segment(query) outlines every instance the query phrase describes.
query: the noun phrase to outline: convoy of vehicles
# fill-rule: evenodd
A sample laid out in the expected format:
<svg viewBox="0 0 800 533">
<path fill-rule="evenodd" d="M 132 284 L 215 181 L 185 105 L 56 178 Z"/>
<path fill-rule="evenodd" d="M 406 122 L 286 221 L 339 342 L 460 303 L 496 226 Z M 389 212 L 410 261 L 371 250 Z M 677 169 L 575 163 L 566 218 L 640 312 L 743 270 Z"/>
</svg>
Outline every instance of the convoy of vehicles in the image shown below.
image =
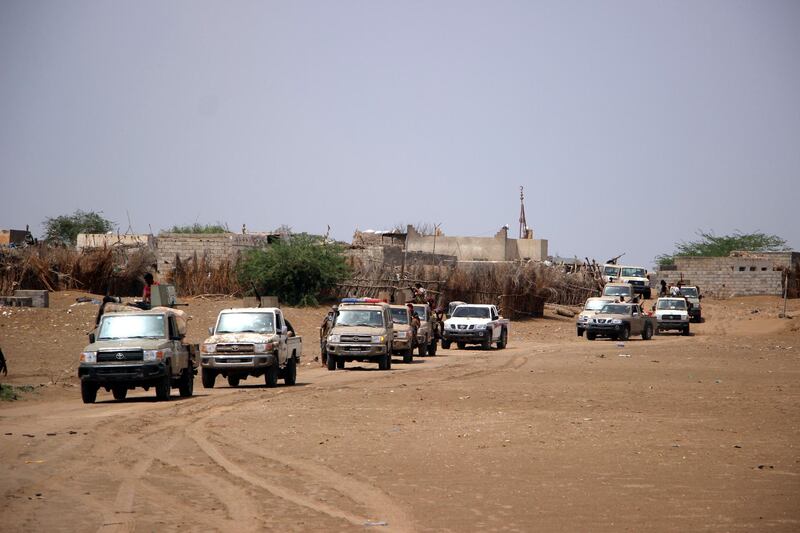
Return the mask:
<svg viewBox="0 0 800 533">
<path fill-rule="evenodd" d="M 586 337 L 591 341 L 599 337 L 605 337 L 617 340 L 627 340 L 632 336 L 641 335 L 643 340 L 651 340 L 656 328 L 656 320 L 645 312 L 638 303 L 607 303 L 603 308 L 588 320 L 585 325 Z"/>
<path fill-rule="evenodd" d="M 442 347 L 448 349 L 454 341 L 460 349 L 465 349 L 468 344 L 479 344 L 485 349 L 490 349 L 493 343 L 500 349 L 507 347 L 509 321 L 500 316 L 496 306 L 492 305 L 462 304 L 456 307 L 453 311 L 452 316 L 445 321 L 443 333 Z"/>
<path fill-rule="evenodd" d="M 690 323 L 689 304 L 684 297 L 662 297 L 657 300 L 653 307 L 654 309 L 657 321 L 657 331 L 679 330 L 684 335 L 690 335 Z"/>
<path fill-rule="evenodd" d="M 90 344 L 83 349 L 77 373 L 81 382 L 81 394 L 84 403 L 95 403 L 99 388 L 112 392 L 115 399 L 121 400 L 126 397 L 128 391 L 140 386 L 146 390 L 153 386 L 158 400 L 169 400 L 172 388 L 178 388 L 181 397 L 192 397 L 194 378 L 196 371 L 196 346 L 184 343 L 186 321 L 182 312 L 164 307 L 156 307 L 146 312 L 134 307 L 116 306 L 114 311 L 103 314 L 94 332 L 89 335 Z"/>
<path fill-rule="evenodd" d="M 275 387 L 281 377 L 286 385 L 295 385 L 297 366 L 300 361 L 302 352 L 302 342 L 279 308 L 236 308 L 220 311 L 214 327 L 209 329 L 210 336 L 201 344 L 201 361 L 202 383 L 204 388 L 213 388 L 218 375 L 225 377 L 232 388 L 238 386 L 241 379 L 245 379 L 249 376 L 259 377 L 264 375 L 266 387 Z"/>
<path fill-rule="evenodd" d="M 392 361 L 394 326 L 390 305 L 380 300 L 351 298 L 343 300 L 338 309 L 338 314 L 327 340 L 327 368 L 331 371 L 345 367 L 345 363 L 350 361 L 377 362 L 380 370 L 390 370 Z"/>
</svg>

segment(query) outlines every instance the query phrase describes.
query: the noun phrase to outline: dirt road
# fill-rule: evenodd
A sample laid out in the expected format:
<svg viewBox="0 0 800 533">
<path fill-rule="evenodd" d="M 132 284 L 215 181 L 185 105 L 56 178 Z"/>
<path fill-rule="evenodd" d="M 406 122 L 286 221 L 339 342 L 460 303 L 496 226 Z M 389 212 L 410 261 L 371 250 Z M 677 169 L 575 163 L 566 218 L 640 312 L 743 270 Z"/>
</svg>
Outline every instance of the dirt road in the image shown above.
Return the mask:
<svg viewBox="0 0 800 533">
<path fill-rule="evenodd" d="M 3 531 L 341 531 L 371 529 L 382 531 L 730 531 L 741 530 L 798 531 L 800 524 L 800 319 L 778 320 L 776 299 L 760 298 L 705 303 L 707 322 L 696 326 L 692 337 L 664 335 L 649 341 L 589 341 L 575 337 L 572 320 L 553 317 L 513 324 L 509 347 L 504 350 L 440 350 L 437 355 L 405 366 L 397 360 L 389 373 L 366 364 L 330 373 L 314 364 L 300 368 L 297 387 L 264 388 L 262 380 L 248 379 L 241 388 L 196 389 L 196 397 L 157 404 L 154 394 L 136 391 L 121 403 L 102 391 L 95 405 L 83 405 L 73 377 L 64 378 L 19 402 L 0 404 L 0 526 Z M 55 299 L 55 308 L 1 321 L 2 342 L 12 368 L 30 382 L 37 376 L 59 376 L 80 347 L 61 354 L 58 333 L 37 330 L 34 323 L 52 315 L 62 318 L 75 294 Z M 312 353 L 319 310 L 287 312 Z M 73 308 L 65 329 L 79 331 L 94 310 Z M 195 306 L 196 322 L 208 320 L 226 301 Z M 25 348 L 26 339 L 40 348 Z"/>
</svg>

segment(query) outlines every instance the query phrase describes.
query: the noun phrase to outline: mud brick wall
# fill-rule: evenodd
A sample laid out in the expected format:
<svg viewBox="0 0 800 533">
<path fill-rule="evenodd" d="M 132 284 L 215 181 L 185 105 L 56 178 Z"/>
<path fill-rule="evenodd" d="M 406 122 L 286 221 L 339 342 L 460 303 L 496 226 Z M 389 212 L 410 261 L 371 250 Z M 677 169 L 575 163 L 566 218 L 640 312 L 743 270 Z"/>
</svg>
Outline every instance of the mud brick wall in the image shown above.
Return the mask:
<svg viewBox="0 0 800 533">
<path fill-rule="evenodd" d="M 784 268 L 789 265 L 776 264 L 775 258 L 761 257 L 676 258 L 675 270 L 658 270 L 655 274 L 655 287 L 663 279 L 669 284 L 676 284 L 683 279 L 684 284 L 699 285 L 702 293 L 720 298 L 751 295 L 783 295 L 784 272 L 775 268 Z M 782 257 L 776 263 L 784 263 L 786 258 Z"/>
<path fill-rule="evenodd" d="M 159 272 L 163 274 L 173 270 L 176 257 L 180 257 L 181 261 L 192 259 L 195 255 L 200 260 L 204 255 L 211 263 L 217 263 L 226 259 L 234 261 L 243 250 L 267 245 L 268 236 L 259 234 L 190 234 L 162 233 L 156 239 L 156 247 Z"/>
</svg>

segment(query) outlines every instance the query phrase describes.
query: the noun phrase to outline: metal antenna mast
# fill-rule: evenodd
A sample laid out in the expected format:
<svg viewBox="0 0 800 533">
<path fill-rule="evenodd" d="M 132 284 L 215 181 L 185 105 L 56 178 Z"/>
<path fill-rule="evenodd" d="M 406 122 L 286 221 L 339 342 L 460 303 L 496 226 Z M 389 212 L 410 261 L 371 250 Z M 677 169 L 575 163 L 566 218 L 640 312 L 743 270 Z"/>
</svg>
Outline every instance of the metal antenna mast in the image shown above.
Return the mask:
<svg viewBox="0 0 800 533">
<path fill-rule="evenodd" d="M 524 190 L 523 186 L 520 186 L 520 202 L 521 206 L 519 222 L 519 239 L 527 238 L 527 225 L 524 204 Z"/>
</svg>

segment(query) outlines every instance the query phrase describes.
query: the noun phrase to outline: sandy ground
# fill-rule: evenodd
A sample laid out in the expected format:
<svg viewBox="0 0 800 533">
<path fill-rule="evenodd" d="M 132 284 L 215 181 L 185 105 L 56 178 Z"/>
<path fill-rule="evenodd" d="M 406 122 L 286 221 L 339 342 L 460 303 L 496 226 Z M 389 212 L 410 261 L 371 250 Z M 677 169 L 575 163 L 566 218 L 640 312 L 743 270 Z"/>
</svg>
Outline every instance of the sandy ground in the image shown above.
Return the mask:
<svg viewBox="0 0 800 533">
<path fill-rule="evenodd" d="M 240 388 L 201 389 L 198 376 L 194 397 L 156 404 L 153 392 L 136 391 L 120 403 L 102 390 L 95 405 L 82 405 L 74 372 L 98 306 L 73 305 L 80 292 L 52 294 L 50 310 L 0 309 L 0 344 L 8 358 L 10 373 L 3 383 L 38 385 L 18 401 L 0 403 L 0 528 L 5 531 L 430 531 L 800 531 L 800 301 L 789 302 L 791 320 L 777 318 L 783 304 L 775 297 L 704 301 L 705 324 L 693 325 L 693 336 L 661 335 L 650 341 L 589 341 L 575 336 L 573 320 L 555 316 L 514 323 L 506 350 L 440 350 L 437 356 L 404 365 L 396 358 L 391 372 L 378 372 L 375 365 L 349 365 L 346 371 L 327 372 L 312 360 L 318 354 L 317 327 L 325 310 L 286 309 L 286 315 L 306 340 L 306 357 L 295 387 L 263 388 L 263 380 L 250 379 Z M 219 309 L 239 304 L 234 301 L 189 300 L 190 341 L 200 342 Z"/>
</svg>

